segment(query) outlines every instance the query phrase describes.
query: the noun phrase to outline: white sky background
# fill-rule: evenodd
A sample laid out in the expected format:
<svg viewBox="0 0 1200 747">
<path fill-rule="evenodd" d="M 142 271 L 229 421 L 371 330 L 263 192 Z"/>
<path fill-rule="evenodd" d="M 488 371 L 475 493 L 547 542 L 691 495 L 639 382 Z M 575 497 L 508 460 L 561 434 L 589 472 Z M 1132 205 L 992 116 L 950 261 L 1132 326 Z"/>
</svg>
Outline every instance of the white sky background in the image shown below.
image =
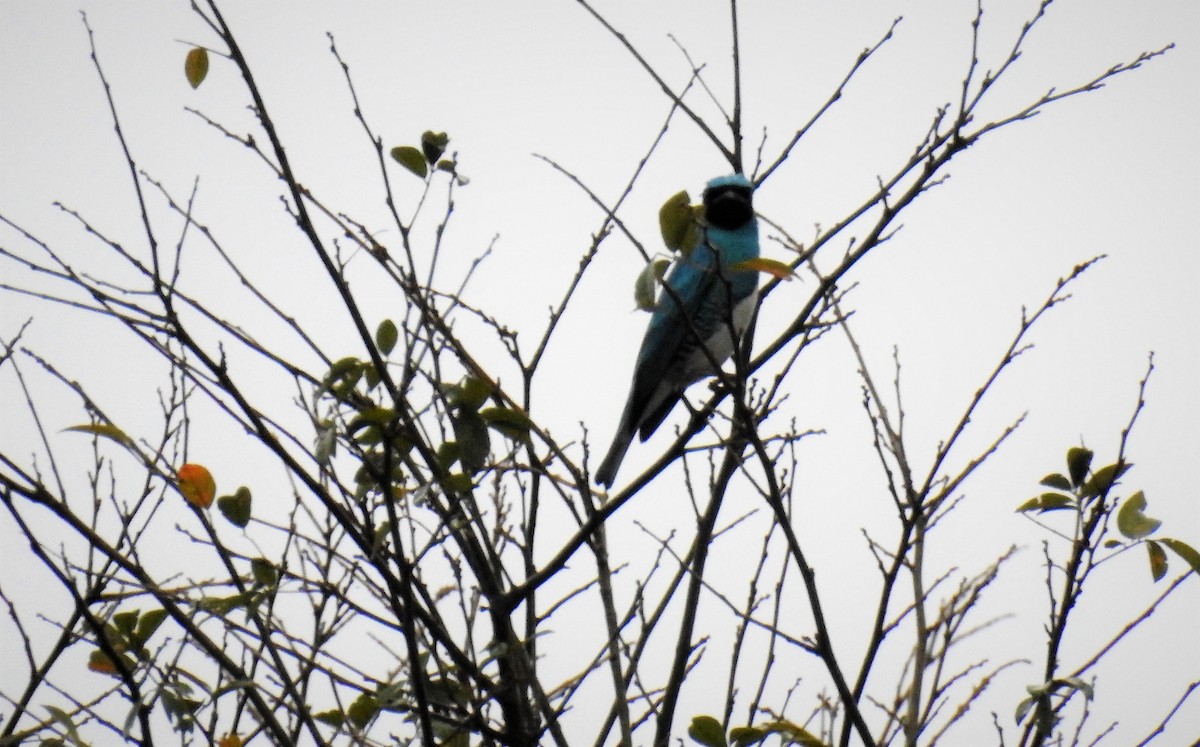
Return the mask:
<svg viewBox="0 0 1200 747">
<path fill-rule="evenodd" d="M 1035 307 L 1074 265 L 1099 253 L 1110 255 L 1074 287 L 1075 299 L 1049 316 L 1032 337 L 1037 346 L 1010 370 L 976 420 L 971 444 L 982 445 L 1025 410 L 1026 425 L 966 488 L 970 507 L 937 538 L 930 562 L 974 572 L 1013 543 L 1026 548 L 993 593 L 1025 614 L 990 633 L 997 655 L 1040 657 L 1043 648 L 1025 648 L 1045 619 L 1039 547 L 1046 534 L 1013 511 L 1081 440 L 1110 462 L 1152 350 L 1156 367 L 1131 448 L 1130 489 L 1143 489 L 1166 534 L 1200 545 L 1193 462 L 1200 451 L 1200 303 L 1193 287 L 1200 265 L 1193 225 L 1200 205 L 1200 6 L 1189 0 L 1059 0 L 1027 44 L 1024 57 L 984 111 L 1000 117 L 1034 100 L 1052 86 L 1066 89 L 1146 50 L 1178 43 L 1164 58 L 985 139 L 953 163 L 950 181 L 921 199 L 902 221 L 904 229 L 853 273 L 855 328 L 880 381 L 889 382 L 892 346 L 899 346 L 910 443 L 926 459 L 1015 333 L 1022 306 Z M 467 297 L 534 341 L 603 218 L 586 196 L 532 153 L 555 159 L 607 201 L 614 201 L 661 126 L 669 103 L 634 62 L 577 4 L 565 1 L 536 3 L 224 3 L 303 184 L 370 226 L 387 227 L 375 166 L 324 33 L 331 30 L 351 70 L 366 116 L 388 145 L 415 144 L 423 129 L 446 130 L 470 184 L 458 192 L 444 278 L 453 278 L 498 235 L 494 252 Z M 233 65 L 214 57 L 209 79 L 193 92 L 181 73 L 188 44 L 216 44 L 183 2 L 10 2 L 0 2 L 0 210 L 86 265 L 105 255 L 50 203 L 61 200 L 125 241 L 139 237 L 131 190 L 77 12 L 85 7 L 138 164 L 182 196 L 199 175 L 198 211 L 272 288 L 286 295 L 324 340 L 344 334 L 344 320 L 305 279 L 311 264 L 275 197 L 279 189 L 243 150 L 182 110 L 193 106 L 242 132 L 252 125 Z M 828 96 L 858 54 L 903 14 L 897 33 L 756 197 L 759 211 L 801 238 L 838 221 L 909 155 L 939 104 L 956 100 L 969 55 L 971 2 L 743 3 L 746 146 L 751 155 L 765 127 L 771 156 Z M 800 451 L 809 467 L 801 532 L 832 610 L 835 642 L 854 640 L 875 584 L 859 527 L 890 537 L 891 505 L 869 450 L 854 363 L 841 335 L 831 335 L 793 378 L 793 410 L 802 428 L 826 428 Z M 541 375 L 540 419 L 567 441 L 586 423 L 594 453 L 603 449 L 616 422 L 646 317 L 632 310 L 631 283 L 643 260 L 619 235 L 604 245 Z M 1142 738 L 1200 671 L 1195 629 L 1200 595 L 1194 578 L 1101 674 L 1093 730 L 1121 716 L 1113 745 Z M 0 304 L 0 335 L 9 338 L 30 315 L 36 320 L 24 340 L 92 388 L 108 409 L 150 429 L 156 414 L 152 363 L 109 326 L 6 294 Z M 708 84 L 728 102 L 727 8 L 719 2 L 609 2 L 599 8 L 677 86 L 689 71 L 668 32 L 707 68 Z M 679 117 L 621 214 L 649 249 L 658 248 L 657 209 L 667 196 L 729 169 L 690 123 Z M 1068 668 L 1155 595 L 1140 552 L 1108 564 L 1077 614 L 1079 646 L 1065 649 Z M 217 429 L 193 433 L 193 457 L 212 466 L 223 486 L 262 482 L 259 467 Z M 983 67 L 998 66 L 1032 4 L 1003 1 L 985 9 Z M 625 510 L 665 534 L 687 500 L 664 485 Z M 1039 667 L 1011 669 L 985 703 L 1006 721 Z M 18 456 L 31 450 L 29 429 L 8 419 L 22 401 L 5 377 L 0 447 Z M 811 279 L 772 294 L 760 328 L 808 297 Z M 1200 703 L 1192 702 L 1161 744 L 1184 744 L 1200 732 Z M 52 432 L 81 421 L 78 409 L 64 399 L 43 411 Z M 620 477 L 627 480 L 654 456 L 666 436 L 631 451 Z M 417 180 L 392 168 L 403 206 Z M 698 693 L 678 721 L 717 707 Z M 201 287 L 209 272 L 198 256 L 186 269 Z M 36 283 L 6 263 L 4 283 Z M 26 556 L 4 537 L 4 566 Z M 974 720 L 980 739 L 994 740 L 989 717 Z M 10 250 L 20 243 L 7 228 L 0 240 Z M 786 260 L 783 250 L 767 242 L 765 254 Z M 812 681 L 824 673 L 811 658 Z"/>
</svg>

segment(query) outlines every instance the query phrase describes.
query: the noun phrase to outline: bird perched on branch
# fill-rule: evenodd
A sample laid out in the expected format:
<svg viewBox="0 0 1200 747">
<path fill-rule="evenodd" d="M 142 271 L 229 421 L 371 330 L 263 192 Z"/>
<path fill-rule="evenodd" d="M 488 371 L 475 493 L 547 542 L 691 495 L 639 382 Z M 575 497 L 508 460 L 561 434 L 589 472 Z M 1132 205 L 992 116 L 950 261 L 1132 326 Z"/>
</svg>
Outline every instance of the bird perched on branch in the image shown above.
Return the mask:
<svg viewBox="0 0 1200 747">
<path fill-rule="evenodd" d="M 690 384 L 715 373 L 734 351 L 734 338 L 741 340 L 756 306 L 758 280 L 756 271 L 745 264 L 759 257 L 758 227 L 752 204 L 753 183 L 740 173 L 709 180 L 703 195 L 703 212 L 699 240 L 689 253 L 681 254 L 664 280 L 664 287 L 655 306 L 637 358 L 630 393 L 612 444 L 594 479 L 599 484 L 610 488 L 635 432 L 644 442 L 660 425 Z"/>
</svg>

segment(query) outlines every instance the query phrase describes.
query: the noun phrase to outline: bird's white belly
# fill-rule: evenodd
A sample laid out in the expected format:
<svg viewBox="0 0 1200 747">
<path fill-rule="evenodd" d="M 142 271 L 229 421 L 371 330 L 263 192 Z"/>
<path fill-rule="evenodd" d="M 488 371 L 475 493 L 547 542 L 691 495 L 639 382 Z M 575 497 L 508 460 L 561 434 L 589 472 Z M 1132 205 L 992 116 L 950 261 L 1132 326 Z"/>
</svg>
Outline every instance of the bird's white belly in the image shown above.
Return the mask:
<svg viewBox="0 0 1200 747">
<path fill-rule="evenodd" d="M 730 325 L 720 324 L 716 333 L 705 340 L 704 347 L 697 347 L 682 364 L 680 381 L 689 384 L 717 372 L 711 362 L 716 362 L 717 368 L 730 358 L 734 349 L 733 337 L 730 333 Z M 742 338 L 753 314 L 757 300 L 757 290 L 734 306 L 730 320 L 738 339 Z"/>
</svg>

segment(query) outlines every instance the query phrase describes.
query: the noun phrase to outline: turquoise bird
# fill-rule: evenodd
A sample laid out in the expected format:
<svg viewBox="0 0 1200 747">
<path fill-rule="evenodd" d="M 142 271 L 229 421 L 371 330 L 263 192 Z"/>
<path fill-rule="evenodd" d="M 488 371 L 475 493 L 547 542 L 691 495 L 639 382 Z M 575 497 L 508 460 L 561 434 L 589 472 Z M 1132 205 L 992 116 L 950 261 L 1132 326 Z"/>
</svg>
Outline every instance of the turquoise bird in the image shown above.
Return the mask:
<svg viewBox="0 0 1200 747">
<path fill-rule="evenodd" d="M 733 339 L 742 339 L 757 304 L 758 272 L 737 265 L 759 257 L 758 227 L 752 203 L 753 183 L 740 173 L 709 180 L 703 195 L 702 238 L 688 256 L 679 256 L 664 281 L 665 287 L 653 312 L 637 358 L 630 393 L 611 447 L 596 473 L 596 483 L 610 488 L 635 433 L 644 441 L 658 428 L 692 383 L 715 373 L 734 351 Z"/>
</svg>

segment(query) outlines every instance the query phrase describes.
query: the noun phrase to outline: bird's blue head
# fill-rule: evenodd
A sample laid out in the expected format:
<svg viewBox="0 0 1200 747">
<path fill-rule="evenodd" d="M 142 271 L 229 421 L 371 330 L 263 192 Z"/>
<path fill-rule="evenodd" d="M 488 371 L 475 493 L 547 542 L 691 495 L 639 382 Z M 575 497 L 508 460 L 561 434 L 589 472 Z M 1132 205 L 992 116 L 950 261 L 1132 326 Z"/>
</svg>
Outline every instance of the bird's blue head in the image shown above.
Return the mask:
<svg viewBox="0 0 1200 747">
<path fill-rule="evenodd" d="M 703 194 L 703 200 L 705 220 L 709 226 L 731 231 L 740 228 L 753 219 L 754 213 L 752 201 L 753 183 L 742 174 L 732 174 L 714 178 L 708 182 Z"/>
</svg>

